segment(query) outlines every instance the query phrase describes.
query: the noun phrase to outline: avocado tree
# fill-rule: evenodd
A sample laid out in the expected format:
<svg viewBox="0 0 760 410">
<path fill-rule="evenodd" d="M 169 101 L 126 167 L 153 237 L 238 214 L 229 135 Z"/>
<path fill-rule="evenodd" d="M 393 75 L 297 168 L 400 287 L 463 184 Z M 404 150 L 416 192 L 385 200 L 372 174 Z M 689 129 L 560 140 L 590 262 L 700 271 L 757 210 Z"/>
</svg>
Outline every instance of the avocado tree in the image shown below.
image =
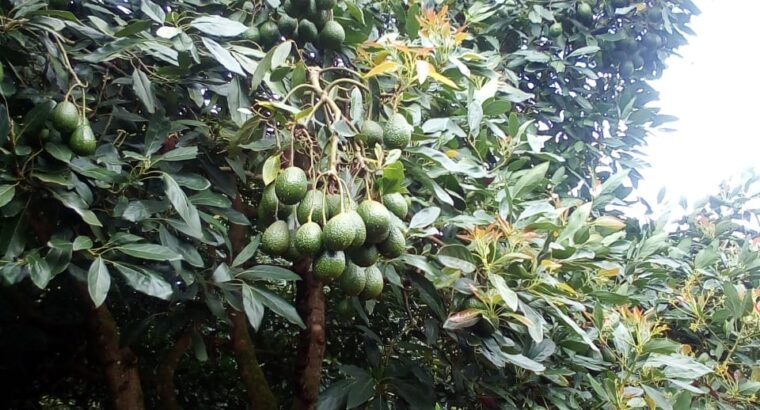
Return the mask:
<svg viewBox="0 0 760 410">
<path fill-rule="evenodd" d="M 666 58 L 685 41 L 690 17 L 698 11 L 690 1 L 562 1 L 380 2 L 347 0 L 91 1 L 0 1 L 0 191 L 3 373 L 19 375 L 3 388 L 14 407 L 213 408 L 509 408 L 750 407 L 756 406 L 751 297 L 758 266 L 754 231 L 741 231 L 730 221 L 710 237 L 692 227 L 668 234 L 661 224 L 641 224 L 620 214 L 643 165 L 637 153 L 649 129 L 669 120 L 649 105 L 657 94 L 645 81 L 660 76 Z M 751 207 L 724 214 L 717 204 L 694 223 L 752 217 Z M 743 207 L 754 195 L 749 182 L 737 194 Z"/>
</svg>

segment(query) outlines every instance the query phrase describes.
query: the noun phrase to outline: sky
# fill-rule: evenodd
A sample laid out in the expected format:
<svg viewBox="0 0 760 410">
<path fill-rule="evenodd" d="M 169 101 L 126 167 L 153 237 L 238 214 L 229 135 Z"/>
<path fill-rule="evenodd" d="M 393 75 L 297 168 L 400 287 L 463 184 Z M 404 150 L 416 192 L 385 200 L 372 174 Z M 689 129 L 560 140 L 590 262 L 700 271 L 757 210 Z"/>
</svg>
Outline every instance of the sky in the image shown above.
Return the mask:
<svg viewBox="0 0 760 410">
<path fill-rule="evenodd" d="M 760 13 L 760 0 L 693 0 L 703 13 L 692 19 L 691 27 L 697 34 L 688 38 L 690 44 L 677 50 L 682 57 L 674 56 L 667 61 L 668 66 L 661 79 L 652 82 L 653 87 L 660 92 L 659 106 L 662 113 L 677 116 L 678 121 L 667 124 L 675 132 L 656 132 L 648 138 L 648 146 L 644 150 L 651 167 L 642 172 L 644 179 L 639 187 L 639 195 L 649 202 L 656 211 L 663 209 L 655 205 L 658 192 L 662 187 L 666 187 L 666 197 L 674 205 L 682 195 L 691 203 L 718 190 L 719 184 L 736 176 L 742 171 L 753 166 L 760 169 L 760 129 L 753 121 L 760 118 L 760 83 L 754 78 L 760 59 L 756 50 L 751 50 L 757 38 L 757 17 Z"/>
</svg>

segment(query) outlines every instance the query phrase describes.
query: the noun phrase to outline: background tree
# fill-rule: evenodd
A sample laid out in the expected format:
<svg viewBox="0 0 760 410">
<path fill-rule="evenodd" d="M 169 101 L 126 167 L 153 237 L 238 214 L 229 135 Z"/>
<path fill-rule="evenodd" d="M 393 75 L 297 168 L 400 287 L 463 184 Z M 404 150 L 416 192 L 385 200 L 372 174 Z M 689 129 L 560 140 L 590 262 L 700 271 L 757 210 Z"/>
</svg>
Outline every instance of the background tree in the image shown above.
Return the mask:
<svg viewBox="0 0 760 410">
<path fill-rule="evenodd" d="M 11 408 L 109 406 L 115 408 L 416 408 L 754 408 L 758 384 L 752 347 L 756 339 L 757 210 L 754 178 L 713 198 L 672 231 L 661 221 L 642 224 L 620 213 L 643 165 L 636 152 L 648 129 L 670 119 L 648 105 L 657 95 L 645 81 L 660 76 L 666 58 L 682 43 L 695 8 L 690 1 L 514 1 L 425 3 L 342 1 L 214 1 L 48 2 L 0 1 L 1 100 L 0 105 L 0 245 L 2 372 L 16 376 L 2 387 Z M 323 233 L 314 237 L 300 229 L 311 222 Z M 345 277 L 363 277 L 364 287 Z"/>
</svg>

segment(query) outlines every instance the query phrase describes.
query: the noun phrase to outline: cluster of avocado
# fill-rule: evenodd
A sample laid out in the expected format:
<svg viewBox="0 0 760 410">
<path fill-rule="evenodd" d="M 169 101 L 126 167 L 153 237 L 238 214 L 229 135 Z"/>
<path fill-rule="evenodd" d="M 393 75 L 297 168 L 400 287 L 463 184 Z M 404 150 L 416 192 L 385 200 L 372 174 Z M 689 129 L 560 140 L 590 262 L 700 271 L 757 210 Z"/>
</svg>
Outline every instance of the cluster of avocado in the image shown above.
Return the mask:
<svg viewBox="0 0 760 410">
<path fill-rule="evenodd" d="M 253 26 L 243 34 L 244 38 L 261 44 L 266 47 L 270 47 L 277 43 L 282 36 L 296 40 L 303 44 L 311 43 L 320 48 L 334 50 L 340 49 L 345 39 L 345 31 L 339 23 L 333 20 L 331 11 L 336 4 L 336 0 L 286 0 L 283 5 L 283 10 L 278 12 L 278 16 L 271 16 L 269 20 L 263 23 L 258 27 Z"/>
<path fill-rule="evenodd" d="M 389 150 L 396 149 L 402 149 L 408 146 L 411 140 L 412 128 L 403 115 L 395 112 L 387 121 L 383 126 L 372 120 L 365 120 L 361 127 L 360 132 L 357 136 L 357 140 L 367 148 L 373 148 L 377 143 Z"/>
<path fill-rule="evenodd" d="M 79 111 L 76 105 L 68 101 L 62 101 L 57 104 L 51 113 L 50 119 L 55 129 L 59 131 L 62 136 L 67 139 L 69 148 L 78 155 L 87 156 L 94 154 L 96 150 L 97 140 L 93 131 L 88 121 Z M 44 132 L 49 130 L 42 130 Z"/>
<path fill-rule="evenodd" d="M 407 246 L 402 223 L 394 222 L 392 215 L 400 219 L 405 217 L 409 210 L 406 198 L 398 192 L 382 196 L 382 203 L 371 199 L 366 199 L 358 205 L 345 195 L 324 193 L 317 189 L 309 190 L 307 178 L 303 170 L 297 167 L 290 167 L 281 171 L 273 183 L 266 187 L 258 207 L 259 218 L 272 221 L 264 231 L 261 240 L 261 249 L 272 256 L 283 257 L 295 262 L 306 258 L 312 259 L 312 271 L 316 278 L 325 283 L 339 280 L 339 285 L 347 296 L 358 296 L 364 299 L 376 299 L 383 291 L 383 276 L 376 264 L 381 256 L 390 259 L 401 256 Z M 298 225 L 297 229 L 290 230 L 287 219 Z"/>
<path fill-rule="evenodd" d="M 636 34 L 634 33 L 616 42 L 600 41 L 600 45 L 604 52 L 604 63 L 616 69 L 622 78 L 630 78 L 636 70 L 644 68 L 647 60 L 663 46 L 664 42 L 663 37 L 650 28 L 645 32 L 640 34 L 640 39 L 636 40 Z M 594 17 L 593 7 L 597 5 L 597 0 L 583 0 L 577 4 L 576 15 L 577 20 L 586 25 L 590 25 L 593 21 Z M 663 20 L 661 7 L 655 6 L 646 8 L 646 16 L 650 23 L 657 24 Z M 549 26 L 548 33 L 551 38 L 558 38 L 564 34 L 563 22 L 557 21 Z M 607 0 L 603 1 L 615 9 L 627 7 L 630 5 L 630 0 Z"/>
</svg>

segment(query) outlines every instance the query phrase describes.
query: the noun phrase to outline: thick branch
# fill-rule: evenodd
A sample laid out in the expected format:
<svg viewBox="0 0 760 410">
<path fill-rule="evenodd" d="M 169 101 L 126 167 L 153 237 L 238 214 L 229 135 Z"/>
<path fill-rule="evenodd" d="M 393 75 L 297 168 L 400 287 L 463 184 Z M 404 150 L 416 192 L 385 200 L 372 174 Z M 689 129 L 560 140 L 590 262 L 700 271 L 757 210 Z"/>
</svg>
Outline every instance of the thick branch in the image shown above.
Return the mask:
<svg viewBox="0 0 760 410">
<path fill-rule="evenodd" d="M 294 410 L 311 410 L 315 408 L 319 394 L 321 371 L 325 348 L 325 299 L 322 283 L 311 273 L 309 260 L 298 263 L 294 270 L 303 278 L 297 285 L 297 309 L 301 317 L 305 319 L 306 328 L 300 333 L 296 369 L 296 386 L 294 406 Z"/>
<path fill-rule="evenodd" d="M 100 363 L 106 383 L 111 394 L 112 408 L 119 410 L 141 410 L 145 408 L 140 376 L 138 370 L 137 358 L 129 347 L 121 348 L 119 342 L 119 329 L 110 311 L 105 304 L 95 307 L 90 298 L 86 287 L 80 283 L 75 284 L 79 288 L 89 333 L 89 347 Z"/>
<path fill-rule="evenodd" d="M 175 371 L 184 355 L 190 347 L 192 343 L 192 337 L 193 327 L 189 326 L 182 334 L 169 351 L 157 370 L 157 391 L 160 404 L 162 409 L 169 410 L 178 410 L 181 408 L 177 401 L 176 390 L 174 380 Z"/>
<path fill-rule="evenodd" d="M 248 332 L 248 323 L 244 314 L 230 307 L 227 312 L 231 323 L 231 340 L 233 350 L 240 375 L 247 392 L 250 403 L 255 410 L 277 410 L 277 403 L 257 359 L 253 343 Z M 231 224 L 229 231 L 229 237 L 233 250 L 230 256 L 230 262 L 244 248 L 247 227 L 241 225 Z M 239 192 L 232 204 L 233 209 L 243 213 L 246 209 Z"/>
</svg>

